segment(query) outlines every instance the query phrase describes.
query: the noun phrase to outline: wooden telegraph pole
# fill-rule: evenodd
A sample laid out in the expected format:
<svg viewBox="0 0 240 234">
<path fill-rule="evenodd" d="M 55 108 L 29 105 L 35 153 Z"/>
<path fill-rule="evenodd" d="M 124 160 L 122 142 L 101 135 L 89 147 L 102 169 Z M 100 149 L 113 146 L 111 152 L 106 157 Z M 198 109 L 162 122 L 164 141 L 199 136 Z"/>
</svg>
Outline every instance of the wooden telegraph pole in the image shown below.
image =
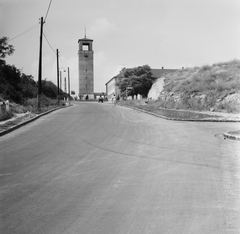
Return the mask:
<svg viewBox="0 0 240 234">
<path fill-rule="evenodd" d="M 59 55 L 58 48 L 56 53 L 57 57 L 57 102 L 59 106 Z"/>
<path fill-rule="evenodd" d="M 66 77 L 64 77 L 64 92 L 67 93 L 66 81 Z"/>
<path fill-rule="evenodd" d="M 70 99 L 70 75 L 69 66 L 68 68 L 68 93 Z"/>
<path fill-rule="evenodd" d="M 37 103 L 38 109 L 40 109 L 40 104 L 41 92 L 42 72 L 42 42 L 43 26 L 43 17 L 41 17 L 40 28 L 40 41 L 39 58 L 39 62 L 38 79 L 38 86 Z"/>
</svg>

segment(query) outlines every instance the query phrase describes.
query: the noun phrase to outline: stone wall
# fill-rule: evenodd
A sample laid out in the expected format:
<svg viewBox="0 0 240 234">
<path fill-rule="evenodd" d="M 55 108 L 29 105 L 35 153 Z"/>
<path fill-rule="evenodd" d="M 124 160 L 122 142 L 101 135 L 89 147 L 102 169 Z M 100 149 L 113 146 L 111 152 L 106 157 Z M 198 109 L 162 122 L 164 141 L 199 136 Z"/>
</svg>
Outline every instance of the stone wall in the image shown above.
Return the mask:
<svg viewBox="0 0 240 234">
<path fill-rule="evenodd" d="M 159 96 L 163 89 L 164 85 L 164 79 L 165 79 L 163 76 L 162 78 L 158 78 L 154 84 L 152 86 L 148 94 L 148 99 L 151 100 L 157 100 Z"/>
</svg>

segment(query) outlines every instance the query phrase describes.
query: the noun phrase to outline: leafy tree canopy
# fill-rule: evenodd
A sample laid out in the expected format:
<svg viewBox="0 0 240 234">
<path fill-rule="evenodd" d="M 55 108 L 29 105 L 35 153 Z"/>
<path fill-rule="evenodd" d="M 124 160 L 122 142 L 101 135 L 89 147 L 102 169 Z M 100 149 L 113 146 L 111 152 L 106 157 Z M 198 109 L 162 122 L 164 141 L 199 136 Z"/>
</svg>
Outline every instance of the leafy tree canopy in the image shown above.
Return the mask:
<svg viewBox="0 0 240 234">
<path fill-rule="evenodd" d="M 145 97 L 146 97 L 155 79 L 152 75 L 151 68 L 147 65 L 142 65 L 144 66 L 140 66 L 132 68 L 128 68 L 123 70 L 124 77 L 125 79 L 120 80 L 117 85 L 119 86 L 121 93 L 122 96 L 126 96 L 126 91 L 128 96 L 129 95 L 131 96 L 135 95 L 140 94 Z M 132 87 L 132 89 L 127 90 L 127 87 Z"/>
<path fill-rule="evenodd" d="M 26 75 L 23 73 L 13 65 L 13 66 L 3 63 L 0 67 L 0 93 L 2 97 L 6 100 L 10 100 L 21 104 L 28 98 L 32 98 L 36 96 L 37 89 L 36 84 L 36 83 L 31 75 Z"/>
<path fill-rule="evenodd" d="M 5 58 L 7 55 L 11 55 L 14 51 L 14 47 L 12 45 L 8 45 L 8 37 L 3 37 L 1 38 L 0 39 L 0 60 Z"/>
<path fill-rule="evenodd" d="M 3 60 L 7 55 L 11 55 L 14 51 L 14 47 L 12 45 L 8 45 L 8 38 L 3 36 L 0 40 L 0 97 L 5 100 L 13 101 L 20 104 L 24 104 L 27 99 L 31 99 L 37 97 L 37 84 L 34 80 L 32 75 L 26 75 L 13 65 L 9 65 Z M 46 96 L 53 99 L 57 98 L 57 86 L 50 81 L 42 81 L 42 93 Z M 61 91 L 60 94 L 64 94 Z"/>
</svg>

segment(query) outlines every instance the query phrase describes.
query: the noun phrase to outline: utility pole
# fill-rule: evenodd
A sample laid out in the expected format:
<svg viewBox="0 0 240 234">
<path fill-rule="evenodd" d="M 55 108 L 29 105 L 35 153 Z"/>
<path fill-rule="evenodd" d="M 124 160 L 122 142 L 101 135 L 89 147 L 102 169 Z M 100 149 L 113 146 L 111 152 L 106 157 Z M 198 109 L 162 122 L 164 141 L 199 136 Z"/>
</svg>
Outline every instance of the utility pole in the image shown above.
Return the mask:
<svg viewBox="0 0 240 234">
<path fill-rule="evenodd" d="M 70 98 L 70 75 L 69 66 L 68 68 L 68 94 Z"/>
<path fill-rule="evenodd" d="M 57 57 L 57 102 L 59 106 L 59 57 L 58 48 L 56 53 Z"/>
<path fill-rule="evenodd" d="M 64 77 L 64 92 L 66 93 L 67 92 L 66 89 L 66 77 Z"/>
<path fill-rule="evenodd" d="M 38 109 L 40 109 L 40 105 L 41 91 L 41 87 L 42 83 L 41 85 L 42 75 L 42 42 L 43 26 L 44 22 L 43 21 L 43 17 L 41 17 L 40 28 L 40 41 L 39 58 L 39 62 L 38 79 L 38 86 L 37 103 Z"/>
<path fill-rule="evenodd" d="M 62 89 L 62 71 L 60 71 L 60 92 Z"/>
</svg>

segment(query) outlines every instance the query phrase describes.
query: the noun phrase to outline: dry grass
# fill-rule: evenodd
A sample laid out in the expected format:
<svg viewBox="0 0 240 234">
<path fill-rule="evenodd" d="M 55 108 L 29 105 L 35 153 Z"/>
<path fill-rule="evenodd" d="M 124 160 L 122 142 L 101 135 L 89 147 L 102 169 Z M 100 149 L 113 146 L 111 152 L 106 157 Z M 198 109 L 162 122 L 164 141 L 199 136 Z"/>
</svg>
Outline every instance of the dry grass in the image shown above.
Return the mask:
<svg viewBox="0 0 240 234">
<path fill-rule="evenodd" d="M 170 91 L 178 93 L 186 92 L 192 93 L 197 92 L 201 92 L 205 93 L 209 91 L 209 90 L 213 91 L 217 93 L 224 90 L 229 91 L 224 94 L 239 91 L 240 87 L 240 60 L 234 60 L 226 63 L 221 63 L 215 64 L 211 66 L 205 65 L 199 68 L 197 67 L 189 68 L 182 70 L 177 71 L 174 75 L 170 74 L 170 76 L 166 75 L 166 83 L 167 83 L 165 87 L 166 91 Z"/>
<path fill-rule="evenodd" d="M 160 106 L 171 108 L 189 109 L 198 110 L 209 110 L 209 108 L 213 108 L 219 110 L 226 110 L 229 112 L 233 112 L 240 111 L 240 106 L 238 106 L 238 103 L 221 103 L 222 100 L 227 96 L 231 94 L 240 92 L 240 60 L 233 60 L 228 62 L 213 64 L 212 66 L 206 65 L 200 67 L 188 68 L 166 75 L 165 80 L 165 84 L 163 92 L 168 93 L 169 91 L 180 98 L 176 102 L 176 98 L 173 96 L 166 98 L 160 97 L 158 102 Z"/>
</svg>

